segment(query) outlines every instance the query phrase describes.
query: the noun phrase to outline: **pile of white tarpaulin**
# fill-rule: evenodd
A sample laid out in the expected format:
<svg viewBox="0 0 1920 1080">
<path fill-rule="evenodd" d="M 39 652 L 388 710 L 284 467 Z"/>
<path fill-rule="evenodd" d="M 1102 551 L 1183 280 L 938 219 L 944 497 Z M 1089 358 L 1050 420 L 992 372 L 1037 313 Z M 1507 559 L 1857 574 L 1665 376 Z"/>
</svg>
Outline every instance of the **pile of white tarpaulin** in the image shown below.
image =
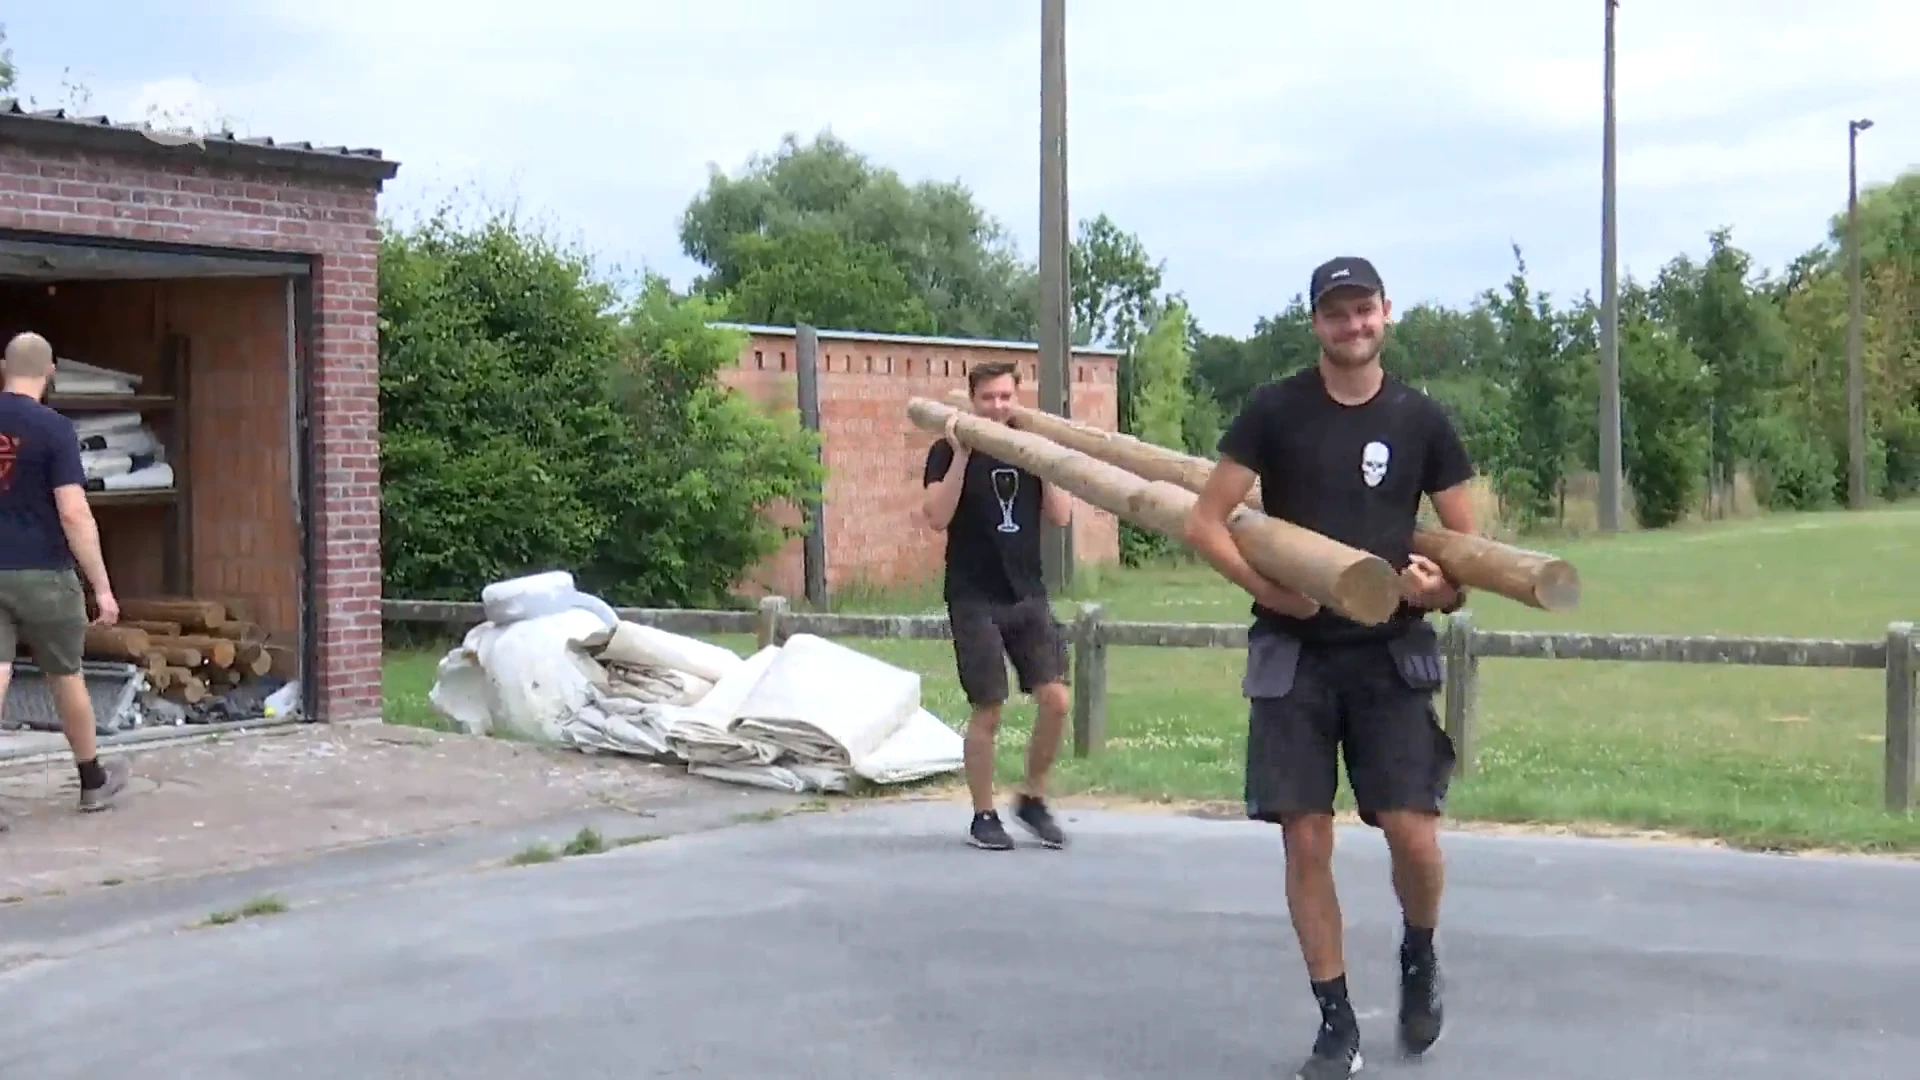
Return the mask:
<svg viewBox="0 0 1920 1080">
<path fill-rule="evenodd" d="M 570 574 L 551 573 L 495 584 L 482 593 L 487 619 L 442 659 L 431 699 L 436 708 L 464 730 L 476 734 L 499 730 L 594 752 L 610 752 L 684 764 L 693 775 L 793 791 L 844 791 L 864 783 L 899 783 L 958 770 L 963 762 L 961 737 L 920 705 L 920 676 L 820 637 L 800 635 L 744 658 L 721 646 L 619 619 L 601 600 L 575 592 Z"/>
</svg>

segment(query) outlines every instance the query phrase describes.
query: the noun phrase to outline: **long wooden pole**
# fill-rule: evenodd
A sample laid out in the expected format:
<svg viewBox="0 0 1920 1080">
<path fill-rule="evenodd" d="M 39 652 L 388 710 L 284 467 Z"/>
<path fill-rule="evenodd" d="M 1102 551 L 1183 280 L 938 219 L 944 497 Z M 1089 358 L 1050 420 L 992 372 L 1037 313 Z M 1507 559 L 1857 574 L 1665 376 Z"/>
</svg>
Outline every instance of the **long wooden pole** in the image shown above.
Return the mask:
<svg viewBox="0 0 1920 1080">
<path fill-rule="evenodd" d="M 1035 433 L 973 416 L 970 412 L 918 397 L 909 400 L 907 412 L 913 424 L 930 432 L 943 433 L 949 418 L 959 414 L 955 435 L 965 445 L 1020 468 L 1089 503 L 1136 524 L 1175 538 L 1181 537 L 1197 495 L 1179 484 L 1148 478 Z M 1341 615 L 1369 626 L 1385 622 L 1397 610 L 1403 595 L 1399 576 L 1386 560 L 1243 506 L 1228 520 L 1229 533 L 1254 570 L 1278 584 L 1299 591 Z"/>
<path fill-rule="evenodd" d="M 1471 588 L 1486 590 L 1531 607 L 1555 612 L 1576 608 L 1581 594 L 1578 570 L 1563 558 L 1431 525 L 1419 525 L 1414 532 L 1413 549 L 1438 564 L 1451 580 Z M 1197 494 L 1212 473 L 1213 462 L 1121 434 L 1058 418 L 1015 404 L 1010 424 L 1149 480 L 1172 483 Z M 1259 511 L 1263 506 L 1258 484 L 1245 500 L 1248 507 Z M 948 395 L 956 407 L 970 407 L 964 394 Z"/>
</svg>

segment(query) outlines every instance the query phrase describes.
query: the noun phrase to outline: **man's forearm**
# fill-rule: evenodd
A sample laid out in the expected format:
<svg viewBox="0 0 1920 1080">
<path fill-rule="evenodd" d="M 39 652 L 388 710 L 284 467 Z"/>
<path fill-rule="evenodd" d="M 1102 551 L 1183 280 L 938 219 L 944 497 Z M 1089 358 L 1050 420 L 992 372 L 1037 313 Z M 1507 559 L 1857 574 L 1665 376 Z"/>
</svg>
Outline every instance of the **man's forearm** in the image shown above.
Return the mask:
<svg viewBox="0 0 1920 1080">
<path fill-rule="evenodd" d="M 63 529 L 70 549 L 80 570 L 95 594 L 108 593 L 112 591 L 101 548 L 97 526 L 89 514 L 85 519 L 63 521 Z"/>
<path fill-rule="evenodd" d="M 930 526 L 936 530 L 943 530 L 951 521 L 959 501 L 964 480 L 966 462 L 962 460 L 954 463 L 944 477 L 929 487 L 923 508 Z"/>
</svg>

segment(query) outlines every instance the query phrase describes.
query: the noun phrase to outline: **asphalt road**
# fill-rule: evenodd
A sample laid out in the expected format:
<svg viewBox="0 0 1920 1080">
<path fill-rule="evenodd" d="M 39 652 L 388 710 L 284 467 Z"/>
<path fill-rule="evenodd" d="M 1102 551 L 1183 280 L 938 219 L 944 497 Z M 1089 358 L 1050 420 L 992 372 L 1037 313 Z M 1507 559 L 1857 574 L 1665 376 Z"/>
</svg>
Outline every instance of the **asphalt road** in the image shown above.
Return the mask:
<svg viewBox="0 0 1920 1080">
<path fill-rule="evenodd" d="M 1288 1076 L 1311 1040 L 1314 1011 L 1285 913 L 1277 835 L 1263 826 L 1165 816 L 1074 813 L 1074 849 L 983 853 L 962 846 L 953 806 L 909 803 L 690 834 L 560 864 L 462 874 L 309 905 L 239 924 L 156 934 L 0 974 L 0 1077 L 45 1080 L 137 1076 L 147 1080 L 524 1080 L 535 1077 L 956 1080 L 1233 1080 Z M 1367 1043 L 1368 1075 L 1519 1080 L 1920 1076 L 1920 865 L 1884 861 L 1770 857 L 1632 843 L 1455 835 L 1448 840 L 1452 880 L 1439 949 L 1451 983 L 1448 1035 L 1419 1066 L 1396 1062 L 1391 1047 L 1397 917 L 1377 836 L 1343 832 L 1340 861 L 1353 988 Z"/>
</svg>

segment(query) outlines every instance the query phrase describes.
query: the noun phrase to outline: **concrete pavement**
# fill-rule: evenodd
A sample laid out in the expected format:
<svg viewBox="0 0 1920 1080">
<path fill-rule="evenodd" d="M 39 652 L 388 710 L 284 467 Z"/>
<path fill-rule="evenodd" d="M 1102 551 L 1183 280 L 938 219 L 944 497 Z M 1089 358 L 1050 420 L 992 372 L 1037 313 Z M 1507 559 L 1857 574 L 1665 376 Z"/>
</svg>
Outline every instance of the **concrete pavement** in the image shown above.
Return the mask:
<svg viewBox="0 0 1920 1080">
<path fill-rule="evenodd" d="M 689 834 L 560 864 L 462 874 L 304 906 L 297 882 L 283 891 L 295 910 L 232 925 L 155 934 L 0 974 L 0 1076 L 56 1080 L 128 1075 L 154 1080 L 614 1077 L 1136 1080 L 1286 1077 L 1310 1041 L 1315 1015 L 1286 916 L 1276 833 L 1263 826 L 1161 815 L 1073 812 L 1074 848 L 986 854 L 961 846 L 964 810 L 927 803 L 874 805 Z M 1861 859 L 1784 858 L 1627 842 L 1450 835 L 1451 887 L 1439 949 L 1451 982 L 1449 1034 L 1421 1066 L 1401 1065 L 1390 1051 L 1397 916 L 1377 835 L 1357 829 L 1342 833 L 1340 867 L 1351 977 L 1372 1075 L 1519 1080 L 1901 1077 L 1920 1067 L 1920 865 Z"/>
</svg>

